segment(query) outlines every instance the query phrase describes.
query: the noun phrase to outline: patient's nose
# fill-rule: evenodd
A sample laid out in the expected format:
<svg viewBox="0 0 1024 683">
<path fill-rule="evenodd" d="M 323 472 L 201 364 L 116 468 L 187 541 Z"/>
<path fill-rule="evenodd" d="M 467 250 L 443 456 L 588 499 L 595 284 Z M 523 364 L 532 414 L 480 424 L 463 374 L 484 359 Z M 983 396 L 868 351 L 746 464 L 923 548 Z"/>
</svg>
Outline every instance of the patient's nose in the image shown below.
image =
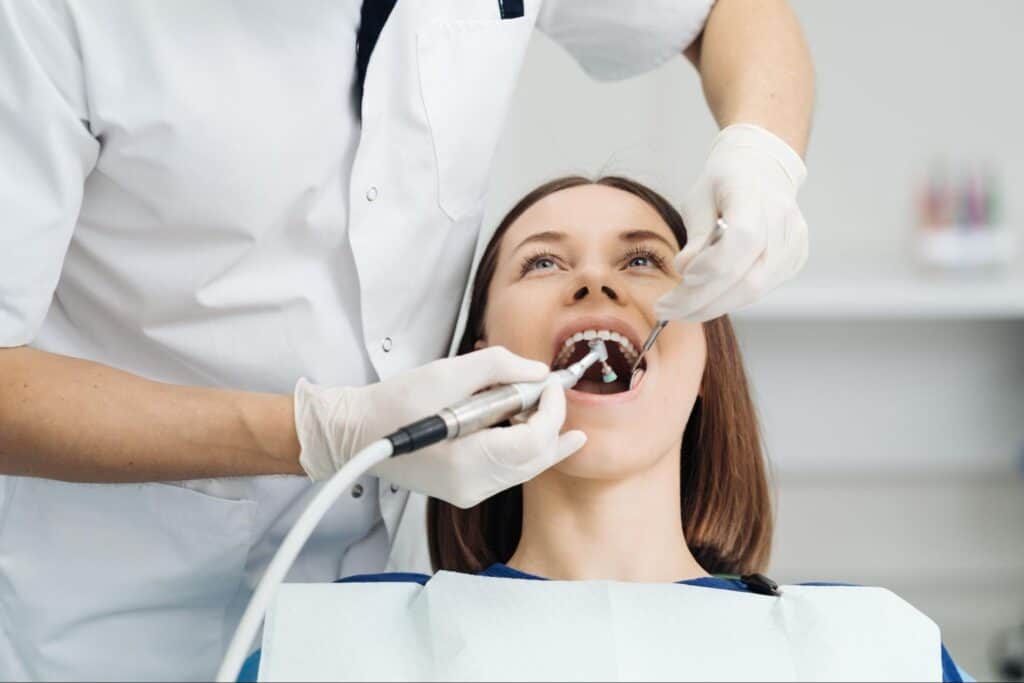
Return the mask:
<svg viewBox="0 0 1024 683">
<path fill-rule="evenodd" d="M 601 293 L 605 295 L 609 299 L 613 301 L 619 301 L 620 297 L 616 290 L 607 285 L 602 285 L 600 288 Z M 576 301 L 580 301 L 588 297 L 590 293 L 590 288 L 585 285 L 575 291 L 572 298 Z"/>
</svg>

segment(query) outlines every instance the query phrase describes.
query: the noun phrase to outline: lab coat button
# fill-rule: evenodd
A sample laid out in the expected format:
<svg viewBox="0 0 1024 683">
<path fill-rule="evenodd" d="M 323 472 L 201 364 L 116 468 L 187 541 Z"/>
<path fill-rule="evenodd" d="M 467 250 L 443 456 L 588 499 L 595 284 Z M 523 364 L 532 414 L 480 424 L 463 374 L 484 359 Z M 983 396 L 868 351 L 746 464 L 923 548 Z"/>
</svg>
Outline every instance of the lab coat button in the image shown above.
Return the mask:
<svg viewBox="0 0 1024 683">
<path fill-rule="evenodd" d="M 397 493 L 399 489 L 399 487 L 395 484 L 391 484 L 390 487 L 390 491 L 393 493 Z"/>
<path fill-rule="evenodd" d="M 392 348 L 393 342 L 391 337 L 385 337 L 382 342 L 382 349 L 385 353 L 389 352 Z"/>
<path fill-rule="evenodd" d="M 364 490 L 362 485 L 357 483 L 353 487 L 351 493 L 354 498 L 358 498 L 362 496 Z"/>
<path fill-rule="evenodd" d="M 377 186 L 370 186 L 366 193 L 366 199 L 371 202 L 375 201 L 378 196 L 379 192 Z"/>
</svg>

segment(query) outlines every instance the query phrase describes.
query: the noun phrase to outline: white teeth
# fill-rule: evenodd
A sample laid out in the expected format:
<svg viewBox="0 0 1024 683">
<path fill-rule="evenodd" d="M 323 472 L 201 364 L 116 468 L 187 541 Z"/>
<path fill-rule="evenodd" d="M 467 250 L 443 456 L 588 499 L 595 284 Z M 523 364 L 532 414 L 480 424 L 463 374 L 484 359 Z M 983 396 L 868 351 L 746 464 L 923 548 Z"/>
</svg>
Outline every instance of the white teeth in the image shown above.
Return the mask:
<svg viewBox="0 0 1024 683">
<path fill-rule="evenodd" d="M 621 351 L 627 362 L 631 364 L 636 360 L 638 354 L 632 343 L 621 334 L 607 330 L 599 330 L 589 329 L 572 335 L 566 339 L 561 350 L 554 361 L 554 366 L 560 366 L 566 363 L 571 355 L 574 347 L 578 342 L 586 340 L 601 339 L 618 344 Z"/>
</svg>

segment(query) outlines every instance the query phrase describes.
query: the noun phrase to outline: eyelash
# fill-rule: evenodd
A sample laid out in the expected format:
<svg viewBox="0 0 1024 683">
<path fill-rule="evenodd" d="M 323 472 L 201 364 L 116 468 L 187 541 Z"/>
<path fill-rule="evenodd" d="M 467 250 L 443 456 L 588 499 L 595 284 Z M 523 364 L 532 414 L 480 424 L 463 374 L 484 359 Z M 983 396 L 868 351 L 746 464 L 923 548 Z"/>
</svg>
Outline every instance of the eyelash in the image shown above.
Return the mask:
<svg viewBox="0 0 1024 683">
<path fill-rule="evenodd" d="M 520 270 L 520 277 L 525 276 L 533 267 L 537 262 L 545 259 L 549 259 L 553 261 L 557 261 L 557 256 L 549 251 L 543 250 L 535 253 L 525 258 L 522 262 Z"/>
<path fill-rule="evenodd" d="M 641 247 L 633 247 L 624 255 L 624 260 L 628 266 L 629 262 L 637 258 L 645 258 L 649 260 L 653 266 L 663 271 L 665 270 L 665 260 L 660 256 L 651 250 Z M 536 264 L 541 261 L 547 259 L 553 261 L 558 261 L 558 256 L 549 251 L 542 250 L 527 257 L 523 260 L 520 269 L 520 277 L 524 276 L 531 271 Z"/>
<path fill-rule="evenodd" d="M 627 264 L 636 258 L 645 258 L 651 261 L 652 265 L 660 270 L 665 271 L 665 260 L 660 255 L 649 249 L 637 246 L 633 248 L 626 254 L 625 259 Z"/>
</svg>

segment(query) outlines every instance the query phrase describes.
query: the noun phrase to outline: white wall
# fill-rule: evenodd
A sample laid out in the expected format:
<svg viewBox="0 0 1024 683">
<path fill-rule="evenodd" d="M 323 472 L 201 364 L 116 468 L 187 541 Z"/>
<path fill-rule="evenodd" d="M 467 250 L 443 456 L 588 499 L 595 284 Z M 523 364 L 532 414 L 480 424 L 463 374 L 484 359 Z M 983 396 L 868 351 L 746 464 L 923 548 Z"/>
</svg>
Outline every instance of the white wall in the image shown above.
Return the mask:
<svg viewBox="0 0 1024 683">
<path fill-rule="evenodd" d="M 1024 446 L 1024 320 L 791 321 L 772 319 L 737 321 L 762 416 L 779 494 L 779 521 L 773 570 L 783 580 L 843 580 L 891 586 L 934 617 L 956 658 L 977 677 L 992 676 L 985 650 L 995 630 L 1024 619 L 1024 484 L 1014 468 Z M 818 104 L 802 205 L 812 232 L 812 256 L 801 282 L 832 278 L 854 279 L 909 268 L 905 254 L 913 213 L 913 185 L 931 159 L 941 156 L 993 162 L 1002 171 L 1007 217 L 1024 223 L 1024 152 L 1024 94 L 1019 71 L 1024 62 L 1024 3 L 1014 0 L 959 1 L 795 0 L 816 60 Z M 523 192 L 548 177 L 572 171 L 629 173 L 678 200 L 698 171 L 715 130 L 692 69 L 681 58 L 646 76 L 625 83 L 599 84 L 589 81 L 559 48 L 539 36 L 532 46 L 498 159 L 489 207 L 490 224 Z"/>
</svg>

